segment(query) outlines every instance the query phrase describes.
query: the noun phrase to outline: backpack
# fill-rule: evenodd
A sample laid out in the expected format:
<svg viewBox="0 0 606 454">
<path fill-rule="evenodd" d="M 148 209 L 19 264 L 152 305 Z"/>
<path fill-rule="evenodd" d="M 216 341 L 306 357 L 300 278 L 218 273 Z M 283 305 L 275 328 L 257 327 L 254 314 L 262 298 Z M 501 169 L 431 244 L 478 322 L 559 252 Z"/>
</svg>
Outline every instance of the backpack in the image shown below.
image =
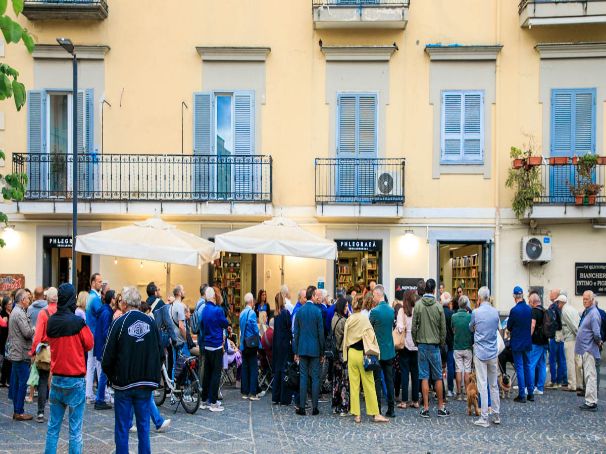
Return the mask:
<svg viewBox="0 0 606 454">
<path fill-rule="evenodd" d="M 557 319 L 558 319 L 556 310 L 550 307 L 549 309 L 543 311 L 542 332 L 545 339 L 550 339 L 555 338 L 555 334 L 557 329 Z"/>
<path fill-rule="evenodd" d="M 199 310 L 202 304 L 205 304 L 205 301 L 200 301 L 191 315 L 190 320 L 189 320 L 191 332 L 194 334 L 199 334 L 200 330 L 200 312 Z"/>
</svg>

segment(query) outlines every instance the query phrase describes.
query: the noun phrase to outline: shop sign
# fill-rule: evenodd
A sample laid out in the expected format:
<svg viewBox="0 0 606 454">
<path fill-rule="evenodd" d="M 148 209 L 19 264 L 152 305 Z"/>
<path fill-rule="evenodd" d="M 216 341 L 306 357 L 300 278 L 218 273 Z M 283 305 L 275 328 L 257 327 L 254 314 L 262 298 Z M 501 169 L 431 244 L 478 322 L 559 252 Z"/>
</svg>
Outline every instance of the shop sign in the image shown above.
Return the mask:
<svg viewBox="0 0 606 454">
<path fill-rule="evenodd" d="M 597 295 L 606 295 L 606 263 L 575 263 L 575 295 L 582 295 L 584 291 L 589 290 L 593 291 Z"/>
<path fill-rule="evenodd" d="M 25 280 L 24 275 L 20 274 L 0 274 L 0 292 L 16 290 L 25 287 Z"/>
<path fill-rule="evenodd" d="M 44 248 L 72 248 L 72 236 L 45 236 L 43 239 L 43 244 Z"/>
<path fill-rule="evenodd" d="M 334 241 L 337 243 L 337 249 L 340 251 L 354 251 L 371 252 L 382 251 L 382 240 L 378 240 L 370 239 L 366 240 L 362 239 L 350 240 L 340 240 L 338 239 Z"/>
<path fill-rule="evenodd" d="M 404 293 L 410 290 L 416 291 L 418 282 L 423 278 L 395 278 L 395 290 L 396 292 L 400 291 Z"/>
</svg>

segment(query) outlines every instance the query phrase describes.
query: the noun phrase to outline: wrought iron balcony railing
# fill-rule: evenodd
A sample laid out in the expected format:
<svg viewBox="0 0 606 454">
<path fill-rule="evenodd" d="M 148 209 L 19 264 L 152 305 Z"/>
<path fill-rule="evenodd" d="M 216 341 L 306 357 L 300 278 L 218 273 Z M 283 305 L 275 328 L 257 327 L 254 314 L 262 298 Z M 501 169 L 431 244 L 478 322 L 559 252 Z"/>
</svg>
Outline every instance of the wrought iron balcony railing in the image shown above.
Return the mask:
<svg viewBox="0 0 606 454">
<path fill-rule="evenodd" d="M 101 20 L 106 19 L 108 15 L 108 5 L 106 0 L 24 0 L 24 5 L 23 14 L 30 20 L 60 19 Z"/>
<path fill-rule="evenodd" d="M 272 157 L 264 155 L 242 156 L 128 154 L 79 154 L 78 159 L 78 197 L 83 200 L 94 201 L 200 201 L 269 203 L 272 199 Z M 24 200 L 61 201 L 71 199 L 73 192 L 71 181 L 73 158 L 71 154 L 40 153 L 13 153 L 13 171 L 26 173 L 29 179 Z"/>
<path fill-rule="evenodd" d="M 373 159 L 351 158 L 315 158 L 315 194 L 316 204 L 361 204 L 400 205 L 404 203 L 404 176 L 405 160 L 398 158 Z"/>
<path fill-rule="evenodd" d="M 329 6 L 327 7 L 340 6 L 350 7 L 353 6 L 369 7 L 378 6 L 408 6 L 411 0 L 312 0 L 314 7 Z"/>
<path fill-rule="evenodd" d="M 580 176 L 576 164 L 570 163 L 561 165 L 551 164 L 547 162 L 539 166 L 540 177 L 543 190 L 541 195 L 534 200 L 535 204 L 552 205 L 601 205 L 606 204 L 606 165 L 598 164 L 592 172 L 591 178 L 586 181 Z"/>
</svg>

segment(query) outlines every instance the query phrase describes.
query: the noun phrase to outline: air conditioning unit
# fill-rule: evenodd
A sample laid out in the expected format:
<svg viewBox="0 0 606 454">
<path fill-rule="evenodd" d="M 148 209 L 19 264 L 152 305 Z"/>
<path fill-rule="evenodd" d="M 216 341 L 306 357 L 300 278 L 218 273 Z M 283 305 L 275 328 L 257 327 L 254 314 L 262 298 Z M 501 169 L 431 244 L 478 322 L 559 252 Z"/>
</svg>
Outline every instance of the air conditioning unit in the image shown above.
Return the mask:
<svg viewBox="0 0 606 454">
<path fill-rule="evenodd" d="M 398 184 L 399 172 L 390 172 L 389 171 L 378 173 L 375 190 L 375 195 L 379 198 L 387 198 L 394 197 L 397 191 L 401 188 L 401 184 Z"/>
<path fill-rule="evenodd" d="M 531 263 L 546 263 L 551 261 L 552 252 L 551 249 L 552 245 L 550 236 L 543 235 L 541 236 L 536 235 L 534 236 L 526 236 L 522 238 L 521 247 L 521 257 L 524 264 Z"/>
</svg>

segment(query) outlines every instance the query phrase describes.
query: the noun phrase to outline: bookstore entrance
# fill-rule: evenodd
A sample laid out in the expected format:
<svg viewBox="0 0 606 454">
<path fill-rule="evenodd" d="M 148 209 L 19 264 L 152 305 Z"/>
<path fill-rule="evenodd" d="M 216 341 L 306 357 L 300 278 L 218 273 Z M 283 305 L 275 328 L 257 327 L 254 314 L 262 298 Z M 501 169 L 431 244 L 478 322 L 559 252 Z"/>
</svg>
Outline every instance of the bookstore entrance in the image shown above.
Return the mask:
<svg viewBox="0 0 606 454">
<path fill-rule="evenodd" d="M 338 254 L 335 270 L 335 295 L 337 288 L 344 288 L 348 290 L 359 286 L 358 293 L 363 287 L 368 286 L 370 281 L 381 282 L 382 274 L 381 264 L 382 254 L 382 240 L 368 239 L 344 240 L 336 239 Z"/>
<path fill-rule="evenodd" d="M 43 286 L 48 287 L 52 286 L 57 287 L 63 283 L 71 282 L 72 258 L 72 236 L 43 236 Z M 87 254 L 77 253 L 77 269 L 78 287 L 77 291 L 88 291 L 91 273 L 91 255 Z"/>
<path fill-rule="evenodd" d="M 473 308 L 476 304 L 478 289 L 482 286 L 491 287 L 491 242 L 451 242 L 439 241 L 438 245 L 439 283 L 444 285 L 444 289 L 454 297 L 458 286 L 462 288 L 463 294 L 468 296 Z"/>
</svg>

